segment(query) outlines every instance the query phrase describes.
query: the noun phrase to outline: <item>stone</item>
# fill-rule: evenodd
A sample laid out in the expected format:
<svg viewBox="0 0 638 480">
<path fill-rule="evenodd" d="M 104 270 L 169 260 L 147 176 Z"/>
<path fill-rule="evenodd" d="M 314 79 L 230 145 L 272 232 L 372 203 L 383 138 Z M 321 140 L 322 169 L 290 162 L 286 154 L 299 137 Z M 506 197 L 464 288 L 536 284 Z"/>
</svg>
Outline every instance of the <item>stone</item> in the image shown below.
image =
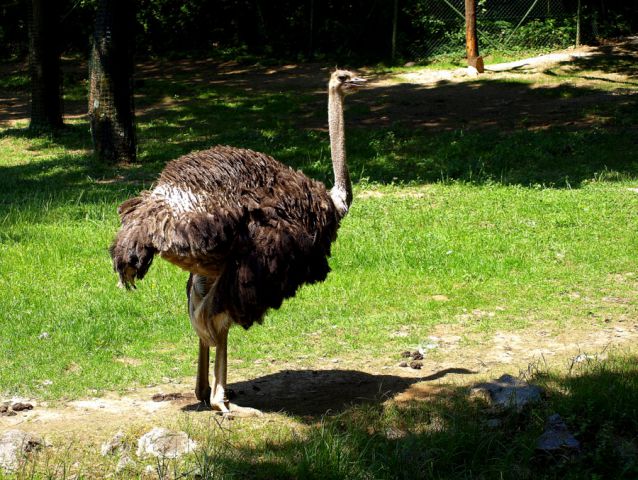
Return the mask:
<svg viewBox="0 0 638 480">
<path fill-rule="evenodd" d="M 520 412 L 528 403 L 536 402 L 540 400 L 542 391 L 538 386 L 531 385 L 524 381 L 516 378 L 508 374 L 504 374 L 499 379 L 475 385 L 469 394 L 473 398 L 481 398 L 485 400 L 494 408 L 504 410 L 504 409 L 513 408 Z"/>
<path fill-rule="evenodd" d="M 116 473 L 120 473 L 127 468 L 131 467 L 132 468 L 136 466 L 136 462 L 130 458 L 129 454 L 124 454 L 119 460 L 115 470 Z"/>
<path fill-rule="evenodd" d="M 423 365 L 423 363 L 419 361 L 413 361 L 408 365 L 413 369 L 421 369 Z"/>
<path fill-rule="evenodd" d="M 156 427 L 141 437 L 138 441 L 137 455 L 141 458 L 147 456 L 151 456 L 174 459 L 193 451 L 197 446 L 196 442 L 190 439 L 186 433 L 182 432 L 175 432 L 164 428 Z"/>
<path fill-rule="evenodd" d="M 407 432 L 396 427 L 391 426 L 385 429 L 384 436 L 389 440 L 398 440 L 406 437 L 407 436 Z"/>
<path fill-rule="evenodd" d="M 0 405 L 0 416 L 14 416 L 18 414 L 12 410 L 10 410 L 8 405 Z"/>
<path fill-rule="evenodd" d="M 24 411 L 25 410 L 29 410 L 33 409 L 33 405 L 31 403 L 27 403 L 17 402 L 13 404 L 12 403 L 11 409 L 16 412 Z"/>
<path fill-rule="evenodd" d="M 156 402 L 168 401 L 177 400 L 183 398 L 182 394 L 178 392 L 168 393 L 163 393 L 159 392 L 161 393 L 157 393 L 152 396 L 152 400 Z"/>
<path fill-rule="evenodd" d="M 547 426 L 544 432 L 539 438 L 537 442 L 536 449 L 543 452 L 552 453 L 559 451 L 576 451 L 580 449 L 580 443 L 569 431 L 567 426 L 559 414 L 552 414 L 547 421 Z"/>
<path fill-rule="evenodd" d="M 0 469 L 7 471 L 12 471 L 17 470 L 27 454 L 40 448 L 43 444 L 43 440 L 32 434 L 19 430 L 9 430 L 0 435 Z"/>
<path fill-rule="evenodd" d="M 104 456 L 112 455 L 119 451 L 123 449 L 124 445 L 124 434 L 122 431 L 118 431 L 112 439 L 102 444 L 101 449 L 101 455 Z"/>
</svg>

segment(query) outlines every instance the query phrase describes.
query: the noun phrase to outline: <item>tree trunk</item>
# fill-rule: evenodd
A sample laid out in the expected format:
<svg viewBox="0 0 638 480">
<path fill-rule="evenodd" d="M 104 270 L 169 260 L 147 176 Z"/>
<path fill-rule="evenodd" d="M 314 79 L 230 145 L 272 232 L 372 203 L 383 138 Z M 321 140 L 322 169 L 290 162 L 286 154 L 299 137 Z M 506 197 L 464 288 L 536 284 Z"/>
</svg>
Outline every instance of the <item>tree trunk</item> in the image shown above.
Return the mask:
<svg viewBox="0 0 638 480">
<path fill-rule="evenodd" d="M 53 0 L 30 0 L 29 5 L 29 65 L 31 81 L 31 115 L 29 128 L 36 131 L 45 130 L 53 130 L 62 126 L 61 74 L 60 69 L 60 52 L 58 40 L 59 32 L 59 19 L 58 2 Z"/>
<path fill-rule="evenodd" d="M 480 73 L 484 72 L 483 59 L 479 55 L 476 20 L 476 0 L 465 0 L 466 33 L 466 49 L 468 66 L 475 68 Z"/>
<path fill-rule="evenodd" d="M 136 158 L 136 143 L 134 121 L 133 82 L 133 51 L 135 14 L 133 3 L 125 0 L 99 0 L 97 10 L 89 67 L 90 88 L 89 93 L 89 117 L 95 153 L 103 163 L 125 163 L 134 162 Z"/>
<path fill-rule="evenodd" d="M 391 62 L 394 63 L 396 58 L 397 31 L 398 15 L 398 0 L 394 0 L 393 9 L 392 31 L 391 44 Z"/>
</svg>

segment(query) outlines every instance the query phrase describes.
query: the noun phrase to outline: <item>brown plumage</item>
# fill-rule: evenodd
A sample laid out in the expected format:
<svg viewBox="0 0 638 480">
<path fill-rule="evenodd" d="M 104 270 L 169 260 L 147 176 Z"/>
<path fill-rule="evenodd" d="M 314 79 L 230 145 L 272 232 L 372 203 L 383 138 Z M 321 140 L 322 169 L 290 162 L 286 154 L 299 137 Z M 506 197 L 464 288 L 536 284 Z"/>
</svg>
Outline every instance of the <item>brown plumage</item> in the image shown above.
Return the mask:
<svg viewBox="0 0 638 480">
<path fill-rule="evenodd" d="M 198 398 L 210 402 L 211 389 L 208 384 L 208 348 L 216 345 L 214 407 L 224 412 L 229 410 L 225 395 L 226 373 L 226 339 L 228 329 L 233 322 L 246 328 L 262 320 L 268 308 L 278 308 L 284 299 L 293 296 L 301 285 L 324 280 L 329 271 L 328 260 L 331 244 L 335 240 L 340 221 L 347 211 L 352 198 L 350 182 L 345 161 L 342 102 L 346 90 L 363 82 L 350 72 L 337 70 L 332 76 L 329 85 L 329 118 L 335 186 L 329 193 L 324 185 L 282 164 L 265 154 L 246 149 L 222 146 L 185 155 L 167 164 L 154 188 L 122 203 L 119 208 L 121 227 L 110 249 L 113 264 L 123 286 L 135 286 L 135 280 L 144 278 L 156 254 L 191 273 L 187 287 L 191 322 L 200 338 L 200 357 L 196 391 Z"/>
<path fill-rule="evenodd" d="M 247 328 L 254 322 L 260 321 L 267 308 L 278 308 L 284 299 L 293 295 L 301 284 L 324 280 L 329 270 L 327 258 L 339 224 L 339 215 L 324 185 L 288 168 L 267 155 L 249 150 L 220 146 L 208 150 L 191 153 L 169 163 L 163 171 L 155 188 L 123 203 L 120 207 L 122 226 L 113 244 L 111 254 L 123 284 L 133 284 L 136 278 L 143 278 L 155 254 L 192 273 L 208 277 L 218 277 L 212 313 L 228 312 L 233 321 Z"/>
</svg>

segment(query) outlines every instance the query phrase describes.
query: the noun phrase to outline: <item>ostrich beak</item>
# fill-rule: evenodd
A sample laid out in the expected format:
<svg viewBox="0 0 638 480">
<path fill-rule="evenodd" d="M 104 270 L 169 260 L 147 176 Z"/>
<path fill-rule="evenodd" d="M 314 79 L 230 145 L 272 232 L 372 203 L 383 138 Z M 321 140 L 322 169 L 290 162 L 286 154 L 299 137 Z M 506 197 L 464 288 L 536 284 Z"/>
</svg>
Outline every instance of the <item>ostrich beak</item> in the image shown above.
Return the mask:
<svg viewBox="0 0 638 480">
<path fill-rule="evenodd" d="M 363 86 L 367 81 L 366 79 L 359 77 L 355 77 L 346 81 L 346 82 L 349 86 L 358 87 Z"/>
</svg>

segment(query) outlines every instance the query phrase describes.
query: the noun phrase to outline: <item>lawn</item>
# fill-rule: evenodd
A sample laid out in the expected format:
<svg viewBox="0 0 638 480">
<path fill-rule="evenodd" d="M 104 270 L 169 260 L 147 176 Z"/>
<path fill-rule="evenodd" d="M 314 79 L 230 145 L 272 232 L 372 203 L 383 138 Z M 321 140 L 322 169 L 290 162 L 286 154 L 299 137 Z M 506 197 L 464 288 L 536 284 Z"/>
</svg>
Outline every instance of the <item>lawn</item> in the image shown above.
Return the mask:
<svg viewBox="0 0 638 480">
<path fill-rule="evenodd" d="M 522 75 L 429 86 L 379 82 L 352 99 L 346 112 L 348 157 L 355 184 L 355 203 L 339 232 L 327 282 L 302 288 L 294 299 L 268 314 L 263 326 L 230 332 L 229 349 L 231 382 L 288 369 L 331 368 L 332 360 L 367 371 L 398 364 L 401 351 L 422 345 L 443 325 L 463 332 L 464 344 L 481 351 L 476 342 L 497 332 L 526 332 L 543 327 L 555 331 L 604 328 L 605 323 L 635 318 L 638 282 L 636 228 L 638 207 L 636 146 L 638 142 L 635 83 L 604 80 L 618 68 L 633 68 L 624 62 L 582 63 L 577 70 L 554 69 L 537 82 Z M 263 151 L 329 185 L 331 172 L 322 85 L 324 73 L 270 77 L 257 71 L 248 75 L 250 89 L 236 76 L 174 71 L 160 76 L 146 64 L 138 90 L 139 163 L 131 166 L 102 167 L 92 158 L 87 121 L 73 118 L 63 132 L 49 136 L 31 136 L 22 122 L 0 129 L 0 356 L 0 399 L 21 396 L 57 403 L 194 375 L 197 343 L 185 313 L 185 273 L 159 260 L 133 293 L 118 289 L 106 250 L 118 227 L 118 203 L 148 187 L 167 161 L 189 151 L 227 143 Z M 542 414 L 555 408 L 575 424 L 584 418 L 580 439 L 596 439 L 579 459 L 540 472 L 549 478 L 603 478 L 606 473 L 629 478 L 637 473 L 635 412 L 636 381 L 635 358 L 627 353 L 568 374 L 549 366 L 533 377 L 547 388 L 550 403 L 526 415 L 507 418 L 499 432 L 485 432 L 482 409 L 466 399 L 464 387 L 443 385 L 444 395 L 406 406 L 377 402 L 347 409 L 332 417 L 304 420 L 293 414 L 276 416 L 275 425 L 242 423 L 228 431 L 191 426 L 194 435 L 209 440 L 209 450 L 186 463 L 166 466 L 186 473 L 196 463 L 211 479 L 226 476 L 265 478 L 420 478 L 534 478 L 534 439 L 543 428 Z M 581 404 L 592 384 L 600 384 L 602 376 L 621 396 Z M 625 457 L 600 441 L 627 443 Z M 410 433 L 398 440 L 387 437 L 389 427 Z M 618 410 L 603 426 L 596 422 L 601 413 Z M 19 90 L 25 86 L 13 80 L 1 88 Z M 479 112 L 462 110 L 463 97 Z M 87 477 L 96 474 L 83 462 Z M 606 465 L 604 455 L 617 460 Z"/>
</svg>

